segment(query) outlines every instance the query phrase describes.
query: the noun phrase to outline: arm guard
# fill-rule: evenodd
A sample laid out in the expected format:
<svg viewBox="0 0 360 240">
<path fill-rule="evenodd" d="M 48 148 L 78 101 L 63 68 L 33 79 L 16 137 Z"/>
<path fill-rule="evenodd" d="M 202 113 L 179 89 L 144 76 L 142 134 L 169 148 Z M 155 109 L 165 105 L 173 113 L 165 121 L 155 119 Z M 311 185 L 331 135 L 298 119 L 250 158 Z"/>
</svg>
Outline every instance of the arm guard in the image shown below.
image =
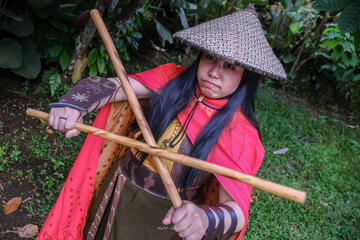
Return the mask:
<svg viewBox="0 0 360 240">
<path fill-rule="evenodd" d="M 117 88 L 115 83 L 107 79 L 102 77 L 98 77 L 94 76 L 85 78 L 79 81 L 68 93 L 61 97 L 58 103 L 51 103 L 49 107 L 69 107 L 78 110 L 82 114 L 84 111 L 89 112 L 90 107 L 97 103 L 99 105 L 101 100 L 107 98 L 108 98 L 108 102 L 120 87 Z"/>
<path fill-rule="evenodd" d="M 225 217 L 224 212 L 222 208 L 229 212 L 231 219 L 231 224 L 227 233 L 225 239 L 229 239 L 234 233 L 237 225 L 237 216 L 235 212 L 231 207 L 224 204 L 218 204 L 214 205 L 208 204 L 200 205 L 200 207 L 204 210 L 207 215 L 209 222 L 208 229 L 207 227 L 206 234 L 202 240 L 222 239 L 222 237 L 224 234 L 224 219 Z M 216 221 L 215 216 L 213 212 L 215 212 L 218 217 L 219 221 L 217 227 L 216 225 Z"/>
</svg>

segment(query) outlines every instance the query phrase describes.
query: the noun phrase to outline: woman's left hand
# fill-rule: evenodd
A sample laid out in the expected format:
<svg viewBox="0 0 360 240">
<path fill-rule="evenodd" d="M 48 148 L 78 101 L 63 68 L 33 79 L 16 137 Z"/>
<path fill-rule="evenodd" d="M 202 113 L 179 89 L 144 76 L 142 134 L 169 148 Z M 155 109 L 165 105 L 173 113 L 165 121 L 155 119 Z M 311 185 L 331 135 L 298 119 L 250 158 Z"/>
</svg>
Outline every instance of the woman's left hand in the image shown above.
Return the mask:
<svg viewBox="0 0 360 240">
<path fill-rule="evenodd" d="M 185 240 L 197 240 L 202 239 L 206 232 L 208 225 L 208 221 L 206 213 L 199 207 L 195 204 L 191 202 L 187 201 L 183 201 L 182 206 L 177 209 L 171 208 L 167 213 L 165 217 L 162 221 L 164 225 L 174 224 L 174 228 L 177 233 Z"/>
</svg>

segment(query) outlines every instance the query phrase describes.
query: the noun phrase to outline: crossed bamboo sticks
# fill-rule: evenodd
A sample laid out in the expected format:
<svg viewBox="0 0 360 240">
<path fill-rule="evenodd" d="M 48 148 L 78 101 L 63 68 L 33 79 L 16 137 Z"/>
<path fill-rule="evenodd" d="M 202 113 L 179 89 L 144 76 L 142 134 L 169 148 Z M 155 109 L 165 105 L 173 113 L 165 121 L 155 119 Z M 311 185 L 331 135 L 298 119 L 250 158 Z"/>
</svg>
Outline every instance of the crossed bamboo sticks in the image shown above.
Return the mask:
<svg viewBox="0 0 360 240">
<path fill-rule="evenodd" d="M 181 206 L 182 202 L 170 175 L 163 162 L 159 157 L 165 158 L 169 160 L 177 162 L 187 166 L 194 167 L 205 171 L 231 178 L 255 187 L 259 189 L 300 203 L 304 203 L 306 198 L 306 193 L 301 191 L 268 181 L 264 180 L 260 178 L 245 174 L 214 164 L 203 161 L 189 156 L 174 153 L 158 148 L 145 118 L 138 100 L 128 80 L 127 75 L 114 45 L 100 14 L 97 10 L 92 10 L 90 13 L 102 39 L 118 76 L 141 131 L 144 137 L 146 143 L 140 142 L 133 139 L 117 135 L 113 133 L 99 129 L 80 123 L 75 123 L 75 128 L 81 131 L 93 134 L 139 150 L 153 155 L 154 162 L 159 172 L 161 178 L 174 207 L 177 208 Z M 47 121 L 48 117 L 47 113 L 42 112 L 32 109 L 27 109 L 27 114 L 41 119 Z"/>
<path fill-rule="evenodd" d="M 215 174 L 221 175 L 235 180 L 252 186 L 259 189 L 276 195 L 281 197 L 301 203 L 304 203 L 306 198 L 306 193 L 295 189 L 256 177 L 239 172 L 216 164 L 207 162 L 199 159 L 161 149 L 157 146 L 152 146 L 137 140 L 123 136 L 118 135 L 111 132 L 80 123 L 75 123 L 75 129 L 98 136 L 147 153 L 153 156 L 157 156 L 172 161 L 188 166 L 192 167 Z M 28 108 L 26 114 L 31 116 L 36 117 L 47 122 L 48 117 L 48 113 Z"/>
</svg>

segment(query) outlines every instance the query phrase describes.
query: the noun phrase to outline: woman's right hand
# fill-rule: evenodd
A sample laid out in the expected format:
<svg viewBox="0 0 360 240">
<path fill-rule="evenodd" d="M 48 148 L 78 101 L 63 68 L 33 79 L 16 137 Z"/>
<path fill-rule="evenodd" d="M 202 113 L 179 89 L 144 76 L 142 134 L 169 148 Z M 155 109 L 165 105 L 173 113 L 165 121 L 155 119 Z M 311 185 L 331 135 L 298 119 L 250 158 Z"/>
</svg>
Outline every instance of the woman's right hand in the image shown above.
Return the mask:
<svg viewBox="0 0 360 240">
<path fill-rule="evenodd" d="M 74 137 L 79 135 L 80 131 L 74 129 L 75 123 L 78 122 L 82 123 L 83 119 L 78 110 L 68 107 L 52 107 L 50 111 L 48 121 L 49 125 L 55 129 L 60 131 L 65 132 L 65 137 L 68 138 Z"/>
</svg>

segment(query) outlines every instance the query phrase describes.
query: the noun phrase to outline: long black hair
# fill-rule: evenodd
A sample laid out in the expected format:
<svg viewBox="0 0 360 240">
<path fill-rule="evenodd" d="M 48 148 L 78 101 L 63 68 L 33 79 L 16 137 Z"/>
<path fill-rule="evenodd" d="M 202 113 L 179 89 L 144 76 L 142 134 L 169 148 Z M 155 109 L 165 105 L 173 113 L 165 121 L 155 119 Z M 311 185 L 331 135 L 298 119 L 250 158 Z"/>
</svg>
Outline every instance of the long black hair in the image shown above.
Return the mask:
<svg viewBox="0 0 360 240">
<path fill-rule="evenodd" d="M 208 155 L 217 142 L 221 132 L 230 120 L 237 109 L 241 108 L 242 112 L 258 131 L 260 136 L 259 126 L 255 116 L 254 107 L 255 97 L 260 75 L 245 69 L 239 86 L 234 93 L 231 94 L 228 101 L 225 106 L 220 109 L 202 130 L 196 139 L 192 150 L 190 156 L 204 160 L 206 160 Z M 160 94 L 155 93 L 151 96 L 149 104 L 145 112 L 150 128 L 156 141 L 158 140 L 171 122 L 183 109 L 191 103 L 195 93 L 195 86 L 197 79 L 197 71 L 201 56 L 201 53 L 191 66 L 190 66 L 179 75 L 170 81 L 160 90 Z M 193 180 L 200 170 L 190 167 L 185 167 L 183 176 L 182 187 L 188 186 Z"/>
</svg>

